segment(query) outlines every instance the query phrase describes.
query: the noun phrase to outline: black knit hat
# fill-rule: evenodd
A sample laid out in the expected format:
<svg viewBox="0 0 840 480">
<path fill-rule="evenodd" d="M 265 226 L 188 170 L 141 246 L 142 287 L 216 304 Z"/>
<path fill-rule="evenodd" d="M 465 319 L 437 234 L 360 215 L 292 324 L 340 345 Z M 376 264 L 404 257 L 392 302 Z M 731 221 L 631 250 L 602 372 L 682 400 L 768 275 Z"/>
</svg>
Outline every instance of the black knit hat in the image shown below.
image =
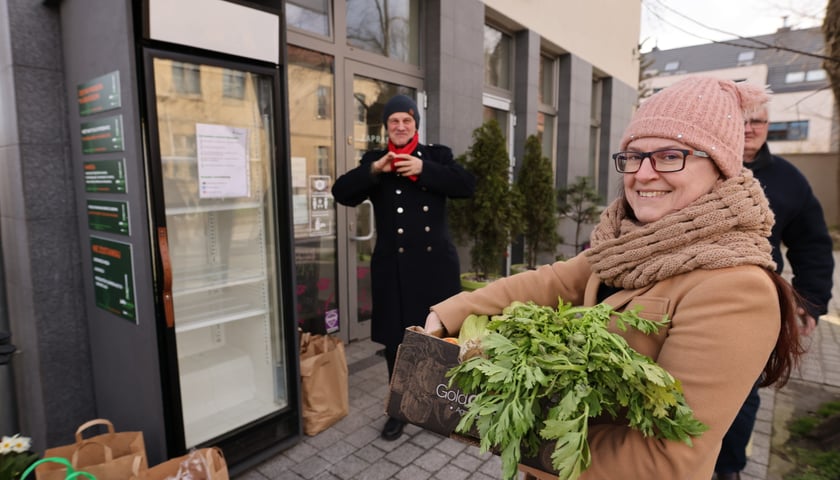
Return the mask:
<svg viewBox="0 0 840 480">
<path fill-rule="evenodd" d="M 383 124 L 387 124 L 388 119 L 393 113 L 401 112 L 409 114 L 414 118 L 416 126 L 419 127 L 420 119 L 420 115 L 415 102 L 409 97 L 405 95 L 396 95 L 389 100 L 384 107 L 383 116 Z"/>
</svg>

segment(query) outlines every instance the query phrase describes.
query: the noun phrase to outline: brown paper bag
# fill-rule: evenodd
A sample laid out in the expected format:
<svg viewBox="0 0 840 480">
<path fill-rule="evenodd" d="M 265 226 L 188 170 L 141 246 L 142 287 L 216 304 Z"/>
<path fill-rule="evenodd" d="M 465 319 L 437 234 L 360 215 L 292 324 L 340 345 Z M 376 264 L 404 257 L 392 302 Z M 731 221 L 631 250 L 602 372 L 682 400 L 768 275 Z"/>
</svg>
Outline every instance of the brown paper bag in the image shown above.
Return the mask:
<svg viewBox="0 0 840 480">
<path fill-rule="evenodd" d="M 100 480 L 126 480 L 148 468 L 145 446 L 142 432 L 115 432 L 113 424 L 106 419 L 96 419 L 87 422 L 77 428 L 76 435 L 76 443 L 48 449 L 44 453 L 44 457 L 60 457 L 70 461 L 74 469 L 83 470 L 92 474 Z M 59 463 L 44 463 L 35 470 L 37 480 L 63 480 L 67 472 Z M 85 439 L 83 435 L 85 431 L 97 425 L 106 426 L 108 432 Z"/>
<path fill-rule="evenodd" d="M 329 427 L 347 415 L 349 411 L 348 370 L 344 347 L 340 339 L 327 335 L 315 335 L 308 333 L 302 333 L 300 343 L 300 362 L 302 393 L 302 412 L 304 432 L 308 435 L 315 435 Z"/>
<path fill-rule="evenodd" d="M 159 464 L 142 472 L 130 480 L 229 480 L 229 472 L 222 451 L 216 447 L 198 449 L 180 457 L 174 458 Z"/>
</svg>

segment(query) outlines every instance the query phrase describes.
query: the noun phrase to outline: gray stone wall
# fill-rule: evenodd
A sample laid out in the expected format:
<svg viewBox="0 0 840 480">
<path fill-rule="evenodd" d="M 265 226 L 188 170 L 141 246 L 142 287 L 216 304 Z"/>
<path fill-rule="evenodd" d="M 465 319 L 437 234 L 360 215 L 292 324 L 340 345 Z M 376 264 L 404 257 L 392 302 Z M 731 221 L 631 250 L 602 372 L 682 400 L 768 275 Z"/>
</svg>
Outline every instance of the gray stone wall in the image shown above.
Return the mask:
<svg viewBox="0 0 840 480">
<path fill-rule="evenodd" d="M 424 4 L 430 25 L 440 22 L 435 28 L 426 28 L 426 84 L 429 97 L 427 116 L 426 136 L 429 143 L 438 143 L 450 146 L 456 156 L 465 152 L 471 143 L 473 130 L 482 124 L 482 101 L 484 74 L 483 51 L 484 4 L 476 0 L 460 0 L 456 1 L 432 0 Z"/>
<path fill-rule="evenodd" d="M 81 421 L 95 416 L 87 330 L 85 318 L 72 164 L 69 151 L 58 10 L 32 0 L 0 0 L 0 141 L 0 226 L 8 319 L 13 342 L 20 350 L 12 360 L 21 434 L 33 437 L 35 450 L 68 441 Z"/>
</svg>

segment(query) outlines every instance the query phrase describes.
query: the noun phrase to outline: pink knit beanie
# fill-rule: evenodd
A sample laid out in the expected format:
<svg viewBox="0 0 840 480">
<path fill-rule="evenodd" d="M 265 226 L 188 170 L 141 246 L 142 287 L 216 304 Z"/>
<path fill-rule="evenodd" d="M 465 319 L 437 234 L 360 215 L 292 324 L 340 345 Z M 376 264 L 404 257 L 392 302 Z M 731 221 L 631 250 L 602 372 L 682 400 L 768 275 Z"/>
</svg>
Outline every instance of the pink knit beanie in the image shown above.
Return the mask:
<svg viewBox="0 0 840 480">
<path fill-rule="evenodd" d="M 638 138 L 654 137 L 671 139 L 708 153 L 727 179 L 740 173 L 743 164 L 744 130 L 745 112 L 753 111 L 768 101 L 768 96 L 761 87 L 708 77 L 696 76 L 684 79 L 653 95 L 642 103 L 632 118 L 622 137 L 620 148 L 623 152 L 630 142 Z"/>
</svg>

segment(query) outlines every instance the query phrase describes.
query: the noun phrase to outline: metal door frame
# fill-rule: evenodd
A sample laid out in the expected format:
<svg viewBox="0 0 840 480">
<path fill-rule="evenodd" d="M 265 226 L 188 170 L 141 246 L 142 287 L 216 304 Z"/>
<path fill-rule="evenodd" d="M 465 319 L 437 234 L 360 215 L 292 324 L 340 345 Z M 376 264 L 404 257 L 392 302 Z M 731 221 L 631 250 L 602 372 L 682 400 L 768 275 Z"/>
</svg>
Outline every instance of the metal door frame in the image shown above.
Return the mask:
<svg viewBox="0 0 840 480">
<path fill-rule="evenodd" d="M 425 93 L 423 89 L 423 78 L 380 68 L 373 65 L 346 59 L 341 65 L 336 65 L 336 108 L 343 113 L 336 115 L 336 177 L 356 166 L 355 155 L 353 148 L 353 127 L 356 110 L 353 94 L 353 80 L 358 76 L 381 80 L 411 88 L 417 93 L 416 98 L 421 115 L 420 142 L 424 141 L 423 121 L 425 110 Z M 370 337 L 370 321 L 357 319 L 358 303 L 358 286 L 355 273 L 357 265 L 355 243 L 350 237 L 355 234 L 355 209 L 337 205 L 336 218 L 339 310 L 342 327 L 340 333 L 342 341 L 349 342 Z"/>
</svg>

